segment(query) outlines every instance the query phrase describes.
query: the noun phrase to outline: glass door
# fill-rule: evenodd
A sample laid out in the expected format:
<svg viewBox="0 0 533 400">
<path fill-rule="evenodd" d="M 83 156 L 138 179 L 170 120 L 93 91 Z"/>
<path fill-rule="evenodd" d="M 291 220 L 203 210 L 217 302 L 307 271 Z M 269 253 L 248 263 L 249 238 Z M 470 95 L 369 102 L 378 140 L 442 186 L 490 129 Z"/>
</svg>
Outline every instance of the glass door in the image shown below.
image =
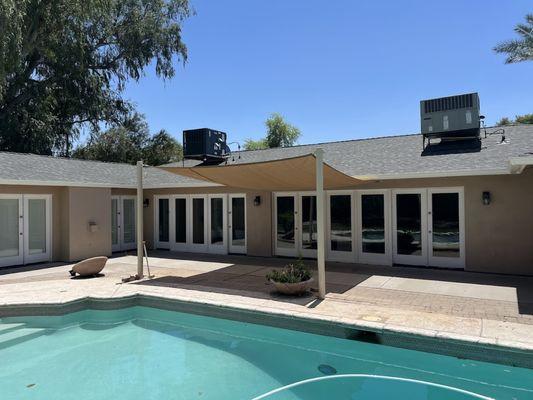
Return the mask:
<svg viewBox="0 0 533 400">
<path fill-rule="evenodd" d="M 189 247 L 191 251 L 206 252 L 208 247 L 207 244 L 207 196 L 203 195 L 192 195 L 191 197 L 190 222 L 190 232 L 191 242 Z"/>
<path fill-rule="evenodd" d="M 229 213 L 228 211 L 229 218 L 228 226 L 229 236 L 229 252 L 232 253 L 246 254 L 247 251 L 246 246 L 246 198 L 244 194 L 229 194 Z"/>
<path fill-rule="evenodd" d="M 226 195 L 208 195 L 208 213 L 209 217 L 208 224 L 209 229 L 208 230 L 209 234 L 208 253 L 227 254 L 227 222 Z"/>
<path fill-rule="evenodd" d="M 298 218 L 299 244 L 299 255 L 304 257 L 317 258 L 317 214 L 316 195 L 312 194 L 303 194 L 299 196 L 299 212 L 296 213 L 301 218 Z"/>
<path fill-rule="evenodd" d="M 427 265 L 427 210 L 426 189 L 403 189 L 393 191 L 393 262 L 398 264 L 419 265 Z"/>
<path fill-rule="evenodd" d="M 389 230 L 390 218 L 390 192 L 386 190 L 367 190 L 358 192 L 358 201 L 357 205 L 358 213 L 358 260 L 362 263 L 391 265 L 390 248 L 390 234 Z"/>
<path fill-rule="evenodd" d="M 24 260 L 23 255 L 23 211 L 22 196 L 18 195 L 0 195 L 0 267 L 11 265 L 23 264 Z"/>
<path fill-rule="evenodd" d="M 439 266 L 451 268 L 464 268 L 465 259 L 464 252 L 464 220 L 463 189 L 454 189 L 438 188 L 428 190 L 428 216 L 429 214 L 428 229 L 429 265 L 434 266 Z"/>
<path fill-rule="evenodd" d="M 30 263 L 46 261 L 50 259 L 51 252 L 50 247 L 51 243 L 50 236 L 51 229 L 50 224 L 50 195 L 24 195 L 24 263 Z"/>
<path fill-rule="evenodd" d="M 136 198 L 133 196 L 122 196 L 121 199 L 121 230 L 120 228 L 121 236 L 121 250 L 128 250 L 136 248 Z"/>
<path fill-rule="evenodd" d="M 354 233 L 354 223 L 353 200 L 351 192 L 332 192 L 328 192 L 326 207 L 327 213 L 327 256 L 328 260 L 336 261 L 355 262 Z"/>
<path fill-rule="evenodd" d="M 155 248 L 170 249 L 170 224 L 171 218 L 170 201 L 170 197 L 166 196 L 156 196 L 155 199 L 156 208 L 156 212 L 155 227 L 156 235 Z"/>
<path fill-rule="evenodd" d="M 183 195 L 181 196 L 173 196 L 172 213 L 172 221 L 171 228 L 173 235 L 171 235 L 172 244 L 171 249 L 175 251 L 188 251 L 189 235 L 189 220 L 188 216 L 189 200 L 188 196 Z"/>
<path fill-rule="evenodd" d="M 297 212 L 296 207 L 296 195 L 291 193 L 276 193 L 274 197 L 275 233 L 275 254 L 283 256 L 297 256 L 297 248 L 296 246 L 298 237 L 295 217 Z"/>
<path fill-rule="evenodd" d="M 121 235 L 120 233 L 121 229 L 120 216 L 121 212 L 120 211 L 120 196 L 112 196 L 111 203 L 111 230 L 112 252 L 120 251 L 120 239 Z"/>
</svg>

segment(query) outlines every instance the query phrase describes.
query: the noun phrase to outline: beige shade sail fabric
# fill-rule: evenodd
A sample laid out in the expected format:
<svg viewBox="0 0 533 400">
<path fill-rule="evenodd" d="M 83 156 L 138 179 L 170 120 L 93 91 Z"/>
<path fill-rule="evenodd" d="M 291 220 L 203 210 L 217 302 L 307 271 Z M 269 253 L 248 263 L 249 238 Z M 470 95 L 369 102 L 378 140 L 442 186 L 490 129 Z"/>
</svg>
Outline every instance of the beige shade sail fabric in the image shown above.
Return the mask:
<svg viewBox="0 0 533 400">
<path fill-rule="evenodd" d="M 316 160 L 313 154 L 303 156 L 263 162 L 212 166 L 178 167 L 158 167 L 164 170 L 180 175 L 223 185 L 235 188 L 270 191 L 275 190 L 316 190 Z M 363 182 L 363 181 L 347 175 L 325 163 L 323 167 L 324 189 L 339 189 L 350 188 Z"/>
</svg>

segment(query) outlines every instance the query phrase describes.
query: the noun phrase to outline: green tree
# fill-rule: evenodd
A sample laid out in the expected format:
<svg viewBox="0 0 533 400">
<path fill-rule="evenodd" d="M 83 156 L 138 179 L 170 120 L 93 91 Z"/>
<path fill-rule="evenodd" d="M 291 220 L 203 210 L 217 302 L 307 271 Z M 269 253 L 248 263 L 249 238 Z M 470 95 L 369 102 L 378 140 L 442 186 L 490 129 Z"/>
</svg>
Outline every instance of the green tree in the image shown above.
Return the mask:
<svg viewBox="0 0 533 400">
<path fill-rule="evenodd" d="M 506 117 L 501 118 L 496 124 L 496 126 L 503 126 L 515 124 L 533 124 L 533 114 L 526 114 L 522 115 L 516 115 L 514 120 L 512 120 Z"/>
<path fill-rule="evenodd" d="M 171 162 L 180 161 L 183 157 L 183 149 L 180 143 L 170 135 L 167 131 L 163 129 L 150 138 L 144 150 L 143 160 L 149 165 L 156 166 Z"/>
<path fill-rule="evenodd" d="M 526 24 L 517 24 L 514 30 L 520 37 L 519 39 L 509 40 L 498 45 L 493 49 L 499 53 L 503 53 L 507 54 L 506 63 L 514 63 L 529 60 L 533 60 L 533 14 L 529 14 L 525 16 Z"/>
<path fill-rule="evenodd" d="M 277 113 L 273 113 L 265 122 L 267 133 L 265 138 L 258 140 L 246 139 L 244 146 L 244 150 L 255 150 L 269 148 L 293 146 L 301 135 L 300 129 L 286 122 L 283 117 Z"/>
<path fill-rule="evenodd" d="M 95 129 L 103 123 L 120 125 L 133 109 L 132 104 L 122 97 L 127 80 L 137 81 L 149 65 L 153 65 L 158 76 L 164 79 L 171 78 L 175 72 L 173 64 L 174 59 L 186 62 L 187 50 L 182 40 L 181 28 L 183 20 L 191 14 L 187 0 L 49 0 L 0 0 L 0 150 L 68 155 L 68 149 L 83 128 Z"/>
<path fill-rule="evenodd" d="M 134 164 L 139 160 L 143 160 L 146 164 L 154 166 L 181 160 L 183 155 L 182 146 L 167 131 L 162 130 L 152 136 L 142 114 L 134 113 L 121 125 L 114 126 L 105 131 L 94 131 L 85 145 L 78 146 L 73 153 L 73 157 L 83 159 Z"/>
</svg>

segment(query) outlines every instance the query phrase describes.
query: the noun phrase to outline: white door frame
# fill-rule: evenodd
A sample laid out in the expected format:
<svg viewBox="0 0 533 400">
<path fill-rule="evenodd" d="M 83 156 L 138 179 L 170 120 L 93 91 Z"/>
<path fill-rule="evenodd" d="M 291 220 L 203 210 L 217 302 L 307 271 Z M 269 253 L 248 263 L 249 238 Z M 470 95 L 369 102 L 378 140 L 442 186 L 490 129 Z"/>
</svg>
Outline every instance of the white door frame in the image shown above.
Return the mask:
<svg viewBox="0 0 533 400">
<path fill-rule="evenodd" d="M 243 254 L 247 253 L 247 217 L 247 211 L 246 194 L 242 193 L 232 193 L 228 195 L 227 210 L 228 208 L 228 248 L 229 253 Z M 232 201 L 235 198 L 240 198 L 244 199 L 244 225 L 245 229 L 244 234 L 244 246 L 233 245 L 233 235 L 232 226 L 233 222 L 232 218 L 233 216 Z"/>
<path fill-rule="evenodd" d="M 432 266 L 452 268 L 464 269 L 465 265 L 465 232 L 464 209 L 464 187 L 453 187 L 443 188 L 439 187 L 437 188 L 428 188 L 428 252 L 428 264 Z M 433 213 L 432 194 L 435 193 L 458 193 L 459 211 L 459 237 L 460 257 L 441 257 L 433 255 Z"/>
<path fill-rule="evenodd" d="M 185 252 L 190 251 L 189 245 L 192 239 L 191 236 L 191 232 L 190 228 L 191 220 L 190 210 L 191 204 L 190 195 L 171 195 L 170 216 L 171 220 L 169 225 L 171 230 L 169 235 L 170 243 L 170 250 L 175 251 Z M 181 243 L 176 242 L 176 200 L 181 199 L 185 200 L 185 243 L 179 242 Z"/>
<path fill-rule="evenodd" d="M 209 194 L 207 197 L 207 213 L 206 217 L 207 221 L 207 243 L 208 247 L 207 251 L 210 253 L 219 254 L 228 254 L 228 231 L 227 227 L 228 225 L 227 221 L 228 219 L 227 194 Z M 222 233 L 223 239 L 221 244 L 215 244 L 211 243 L 211 231 L 212 225 L 211 210 L 212 212 L 211 199 L 222 199 Z"/>
<path fill-rule="evenodd" d="M 294 257 L 298 256 L 299 231 L 298 230 L 298 207 L 299 201 L 297 192 L 274 192 L 273 195 L 274 210 L 273 217 L 273 226 L 274 254 L 280 256 L 285 256 Z M 279 248 L 277 245 L 277 219 L 278 215 L 277 204 L 277 197 L 292 197 L 294 206 L 294 248 Z"/>
<path fill-rule="evenodd" d="M 428 230 L 427 189 L 423 188 L 407 188 L 405 189 L 396 189 L 392 190 L 392 233 L 393 251 L 392 255 L 393 259 L 393 263 L 397 264 L 416 265 L 428 265 L 428 237 L 427 232 Z M 401 195 L 403 194 L 415 194 L 420 195 L 420 204 L 421 208 L 420 212 L 421 218 L 420 234 L 421 248 L 421 255 L 414 255 L 398 254 L 397 225 L 397 195 Z"/>
<path fill-rule="evenodd" d="M 303 197 L 310 197 L 314 196 L 316 200 L 316 191 L 304 191 L 297 193 L 297 200 L 296 217 L 295 221 L 298 233 L 298 242 L 296 243 L 297 253 L 300 256 L 308 258 L 317 258 L 317 249 L 303 249 L 303 238 L 304 234 L 303 225 Z M 315 199 L 315 208 L 317 204 Z"/>
<path fill-rule="evenodd" d="M 172 226 L 173 214 L 172 210 L 173 206 L 173 196 L 167 195 L 154 195 L 154 242 L 155 248 L 164 249 L 170 249 L 172 241 Z M 160 241 L 159 234 L 159 215 L 160 211 L 159 206 L 159 200 L 163 199 L 168 200 L 168 210 L 169 240 L 166 242 Z"/>
<path fill-rule="evenodd" d="M 326 192 L 326 244 L 327 242 L 326 251 L 326 257 L 328 261 L 349 262 L 356 262 L 357 247 L 355 238 L 356 226 L 356 198 L 354 190 L 333 190 Z M 352 248 L 351 251 L 336 251 L 331 249 L 331 196 L 350 196 L 350 202 L 351 216 L 350 220 L 351 226 L 351 244 Z"/>
<path fill-rule="evenodd" d="M 356 191 L 356 195 L 357 201 L 355 206 L 357 214 L 356 220 L 357 238 L 356 242 L 357 248 L 357 259 L 360 263 L 384 265 L 392 265 L 391 248 L 391 222 L 391 193 L 390 189 L 375 189 L 373 190 L 360 190 Z M 362 195 L 373 195 L 383 195 L 384 203 L 384 227 L 385 253 L 371 253 L 363 251 L 362 228 Z"/>
<path fill-rule="evenodd" d="M 15 265 L 19 265 L 24 264 L 24 239 L 23 235 L 24 229 L 24 221 L 23 217 L 24 213 L 24 209 L 23 196 L 19 194 L 0 194 L 0 199 L 13 200 L 17 200 L 18 202 L 18 255 L 14 256 L 0 258 L 0 267 Z"/>
<path fill-rule="evenodd" d="M 112 251 L 115 252 L 122 251 L 131 250 L 136 248 L 136 239 L 131 243 L 125 243 L 124 240 L 124 200 L 127 199 L 132 199 L 134 202 L 134 208 L 136 204 L 136 195 L 112 195 L 111 198 L 112 200 L 117 199 L 117 227 L 118 243 L 114 245 L 112 243 Z M 135 214 L 134 221 L 135 233 L 137 229 L 136 212 Z"/>
<path fill-rule="evenodd" d="M 190 201 L 188 211 L 188 219 L 190 222 L 188 225 L 189 231 L 189 235 L 188 237 L 190 240 L 188 244 L 188 250 L 192 252 L 207 253 L 208 249 L 208 195 L 204 194 L 194 194 L 190 196 Z M 193 209 L 194 199 L 203 199 L 203 243 L 193 243 L 194 236 L 193 233 L 194 224 L 193 217 Z"/>
<path fill-rule="evenodd" d="M 24 208 L 24 230 L 24 264 L 40 262 L 50 261 L 52 252 L 51 251 L 51 195 L 45 194 L 46 195 L 23 194 Z M 28 236 L 30 231 L 29 228 L 29 200 L 33 200 L 33 199 L 45 201 L 45 222 L 46 226 L 45 233 L 45 252 L 34 254 L 29 254 L 29 240 Z"/>
</svg>

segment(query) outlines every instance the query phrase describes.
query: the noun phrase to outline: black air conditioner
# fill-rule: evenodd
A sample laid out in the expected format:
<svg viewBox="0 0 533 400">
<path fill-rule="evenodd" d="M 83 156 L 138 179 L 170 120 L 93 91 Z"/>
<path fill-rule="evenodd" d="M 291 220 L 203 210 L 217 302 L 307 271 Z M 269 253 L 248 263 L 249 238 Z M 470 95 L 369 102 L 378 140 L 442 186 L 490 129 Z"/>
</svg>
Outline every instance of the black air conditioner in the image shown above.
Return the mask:
<svg viewBox="0 0 533 400">
<path fill-rule="evenodd" d="M 184 158 L 199 160 L 206 162 L 221 162 L 227 158 L 229 153 L 226 143 L 227 134 L 223 132 L 207 128 L 202 128 L 183 131 L 183 144 Z"/>
</svg>

